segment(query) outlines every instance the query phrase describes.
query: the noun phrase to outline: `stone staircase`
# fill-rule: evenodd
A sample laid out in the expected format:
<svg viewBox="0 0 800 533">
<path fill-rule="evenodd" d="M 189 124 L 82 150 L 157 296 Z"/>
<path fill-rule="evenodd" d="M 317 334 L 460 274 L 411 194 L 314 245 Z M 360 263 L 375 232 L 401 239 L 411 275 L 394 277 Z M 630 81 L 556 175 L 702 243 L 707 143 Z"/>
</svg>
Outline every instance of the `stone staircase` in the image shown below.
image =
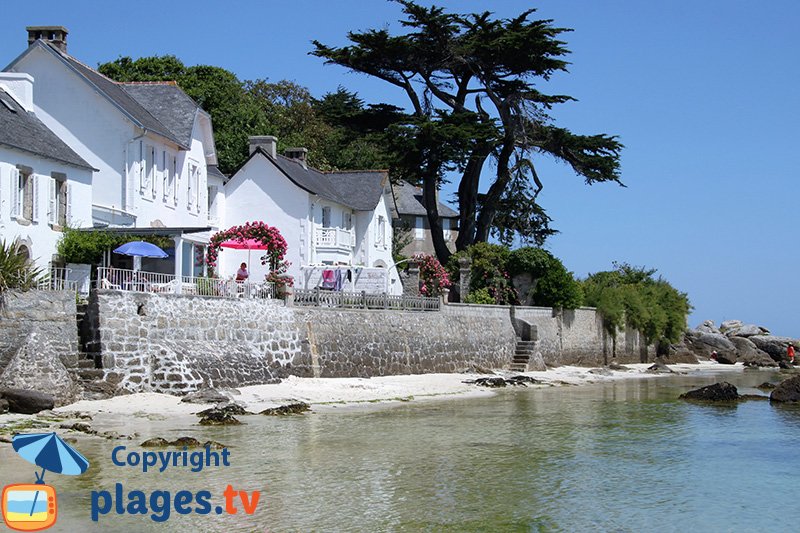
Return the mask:
<svg viewBox="0 0 800 533">
<path fill-rule="evenodd" d="M 515 351 L 510 368 L 511 371 L 516 372 L 523 372 L 527 371 L 531 356 L 533 356 L 535 352 L 535 347 L 536 341 L 528 340 L 522 340 L 517 336 Z"/>
<path fill-rule="evenodd" d="M 77 366 L 70 371 L 87 392 L 93 392 L 97 389 L 103 389 L 103 383 L 104 371 L 102 367 L 102 359 L 99 342 L 93 338 L 91 327 L 87 319 L 87 304 L 79 304 L 77 308 L 76 321 L 79 343 L 79 349 Z"/>
</svg>

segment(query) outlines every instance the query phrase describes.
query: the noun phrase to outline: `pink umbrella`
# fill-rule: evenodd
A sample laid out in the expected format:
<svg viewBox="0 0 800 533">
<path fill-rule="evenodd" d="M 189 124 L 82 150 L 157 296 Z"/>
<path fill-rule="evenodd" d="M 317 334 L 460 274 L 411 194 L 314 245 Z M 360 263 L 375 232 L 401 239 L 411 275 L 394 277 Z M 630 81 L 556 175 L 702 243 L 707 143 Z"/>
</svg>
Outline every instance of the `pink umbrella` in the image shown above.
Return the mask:
<svg viewBox="0 0 800 533">
<path fill-rule="evenodd" d="M 255 239 L 241 239 L 243 240 L 232 239 L 221 242 L 219 246 L 223 248 L 248 250 L 248 267 L 250 267 L 250 250 L 256 249 L 257 250 L 265 250 L 269 247 L 260 241 Z"/>
</svg>

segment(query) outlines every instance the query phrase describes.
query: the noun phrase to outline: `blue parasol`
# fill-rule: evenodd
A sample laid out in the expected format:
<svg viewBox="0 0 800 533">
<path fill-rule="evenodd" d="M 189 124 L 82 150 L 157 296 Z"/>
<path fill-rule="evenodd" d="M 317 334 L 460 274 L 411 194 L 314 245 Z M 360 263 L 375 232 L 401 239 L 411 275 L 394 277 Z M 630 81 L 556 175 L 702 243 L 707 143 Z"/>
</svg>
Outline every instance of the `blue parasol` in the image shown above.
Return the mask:
<svg viewBox="0 0 800 533">
<path fill-rule="evenodd" d="M 158 258 L 164 258 L 168 257 L 168 254 L 154 244 L 143 241 L 133 241 L 122 245 L 119 247 L 113 250 L 114 253 L 131 256 Z"/>
<path fill-rule="evenodd" d="M 70 446 L 55 433 L 40 433 L 36 434 L 19 434 L 14 436 L 12 440 L 12 446 L 17 453 L 26 460 L 42 468 L 42 474 L 36 474 L 38 484 L 43 484 L 45 471 L 68 475 L 78 475 L 86 471 L 89 466 L 88 460 Z"/>
<path fill-rule="evenodd" d="M 15 451 L 26 460 L 42 468 L 41 474 L 36 473 L 36 484 L 44 484 L 44 475 L 47 470 L 57 473 L 68 475 L 78 475 L 86 471 L 89 466 L 88 460 L 61 439 L 54 431 L 53 433 L 26 434 L 15 435 L 12 440 L 12 445 Z M 40 491 L 36 491 L 30 513 L 33 514 L 38 496 Z"/>
</svg>

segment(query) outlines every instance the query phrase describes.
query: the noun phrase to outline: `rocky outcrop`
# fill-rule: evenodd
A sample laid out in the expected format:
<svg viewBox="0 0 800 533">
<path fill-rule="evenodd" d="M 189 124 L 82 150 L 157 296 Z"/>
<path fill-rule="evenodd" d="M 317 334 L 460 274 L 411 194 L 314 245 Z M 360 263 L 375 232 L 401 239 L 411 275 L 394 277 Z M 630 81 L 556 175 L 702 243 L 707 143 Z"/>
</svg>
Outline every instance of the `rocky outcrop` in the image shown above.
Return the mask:
<svg viewBox="0 0 800 533">
<path fill-rule="evenodd" d="M 800 376 L 796 376 L 785 380 L 778 384 L 773 390 L 770 395 L 770 401 L 777 402 L 796 402 L 800 401 Z"/>
<path fill-rule="evenodd" d="M 768 329 L 752 324 L 745 324 L 725 331 L 725 335 L 729 337 L 749 337 L 757 335 L 769 335 L 770 333 Z"/>
<path fill-rule="evenodd" d="M 788 337 L 765 335 L 756 335 L 749 338 L 759 349 L 767 353 L 775 362 L 788 361 L 787 350 L 789 344 L 792 343 L 798 344 L 798 340 Z"/>
<path fill-rule="evenodd" d="M 735 346 L 725 335 L 718 333 L 708 333 L 696 330 L 689 330 L 685 336 L 686 345 L 696 353 L 708 358 L 714 350 L 719 353 L 726 352 L 735 352 Z"/>
<path fill-rule="evenodd" d="M 760 367 L 776 367 L 777 363 L 765 352 L 759 349 L 752 341 L 747 338 L 741 337 L 731 337 L 731 342 L 736 346 L 737 360 L 744 363 L 745 366 Z"/>
<path fill-rule="evenodd" d="M 16 413 L 27 414 L 34 414 L 46 410 L 52 409 L 55 405 L 55 401 L 53 396 L 49 394 L 32 390 L 18 389 L 9 389 L 0 389 L 0 397 L 4 399 L 8 404 L 9 411 Z"/>
<path fill-rule="evenodd" d="M 51 349 L 48 341 L 36 332 L 30 332 L 24 344 L 13 357 L 0 376 L 0 387 L 46 392 L 54 398 L 56 405 L 64 405 L 75 401 L 79 396 L 81 389 L 63 363 L 61 357 Z"/>
<path fill-rule="evenodd" d="M 787 348 L 790 343 L 800 346 L 800 340 L 771 335 L 768 329 L 762 326 L 751 324 L 746 324 L 739 320 L 724 321 L 717 330 L 712 321 L 707 320 L 695 329 L 686 331 L 683 342 L 670 347 L 670 356 L 679 353 L 684 349 L 701 358 L 712 358 L 723 364 L 743 363 L 747 366 L 762 367 L 788 366 Z"/>
<path fill-rule="evenodd" d="M 684 393 L 679 398 L 688 400 L 717 402 L 738 400 L 740 397 L 737 388 L 733 385 L 727 382 L 721 382 Z"/>
<path fill-rule="evenodd" d="M 721 331 L 715 326 L 714 322 L 710 320 L 705 320 L 701 325 L 696 328 L 696 331 L 712 334 L 721 334 Z"/>
<path fill-rule="evenodd" d="M 309 411 L 311 409 L 310 405 L 304 402 L 295 402 L 292 403 L 273 408 L 269 408 L 262 411 L 258 414 L 270 416 L 283 416 L 287 415 L 298 414 Z"/>
</svg>

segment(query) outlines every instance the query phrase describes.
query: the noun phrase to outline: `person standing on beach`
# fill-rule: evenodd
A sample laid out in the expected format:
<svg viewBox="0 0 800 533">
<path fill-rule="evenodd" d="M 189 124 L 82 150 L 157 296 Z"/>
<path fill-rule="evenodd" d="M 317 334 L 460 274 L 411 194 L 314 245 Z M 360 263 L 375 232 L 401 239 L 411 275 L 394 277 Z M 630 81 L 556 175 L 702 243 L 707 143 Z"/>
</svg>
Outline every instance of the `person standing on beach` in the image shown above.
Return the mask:
<svg viewBox="0 0 800 533">
<path fill-rule="evenodd" d="M 790 364 L 794 364 L 795 353 L 795 349 L 792 343 L 789 343 L 787 349 L 787 354 L 789 361 Z"/>
</svg>

